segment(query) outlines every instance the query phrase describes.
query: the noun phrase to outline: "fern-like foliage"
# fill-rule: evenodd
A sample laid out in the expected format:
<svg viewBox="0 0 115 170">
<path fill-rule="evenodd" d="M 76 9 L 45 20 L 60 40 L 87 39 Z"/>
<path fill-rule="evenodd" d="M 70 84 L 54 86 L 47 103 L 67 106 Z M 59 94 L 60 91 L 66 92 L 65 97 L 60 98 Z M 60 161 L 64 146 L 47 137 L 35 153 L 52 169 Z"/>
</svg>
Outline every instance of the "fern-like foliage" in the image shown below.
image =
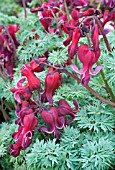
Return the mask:
<svg viewBox="0 0 115 170">
<path fill-rule="evenodd" d="M 80 161 L 82 165 L 82 169 L 93 170 L 93 169 L 98 170 L 106 170 L 110 168 L 113 161 L 115 157 L 114 152 L 114 145 L 112 141 L 106 137 L 102 136 L 104 137 L 99 138 L 98 140 L 88 141 L 84 144 L 83 145 L 80 149 L 81 154 L 81 158 L 78 160 Z"/>
<path fill-rule="evenodd" d="M 16 125 L 14 123 L 10 124 L 6 123 L 2 123 L 1 125 L 0 123 L 0 157 L 1 157 L 5 156 L 8 150 L 8 147 L 9 143 L 13 140 L 10 138 L 12 134 L 12 132 L 16 130 Z"/>
<path fill-rule="evenodd" d="M 89 130 L 93 130 L 97 132 L 100 130 L 104 131 L 105 132 L 109 131 L 113 131 L 114 127 L 114 117 L 111 109 L 110 109 L 106 106 L 102 104 L 100 106 L 99 102 L 96 106 L 88 105 L 90 106 L 85 106 L 82 108 L 81 109 L 78 113 L 76 117 L 76 119 L 78 122 L 78 127 L 81 128 L 87 129 L 88 128 Z"/>
<path fill-rule="evenodd" d="M 0 11 L 5 14 L 12 15 L 18 15 L 16 14 L 23 10 L 24 9 L 20 6 L 19 5 L 20 1 L 19 3 L 19 0 L 10 0 L 10 2 L 9 4 L 9 0 L 3 0 L 5 1 L 0 0 L 1 10 Z"/>
<path fill-rule="evenodd" d="M 33 146 L 31 153 L 28 153 L 26 157 L 27 164 L 28 168 L 33 170 L 36 169 L 48 169 L 50 166 L 50 168 L 55 166 L 55 164 L 58 164 L 60 154 L 62 153 L 62 148 L 58 145 L 60 144 L 56 144 L 56 140 L 55 139 L 52 141 L 49 140 L 47 143 L 44 143 L 44 140 L 40 141 L 37 139 L 35 144 Z"/>
<path fill-rule="evenodd" d="M 109 54 L 108 55 L 108 56 L 105 60 L 104 65 L 105 71 L 106 69 L 105 75 L 106 73 L 106 78 L 113 89 L 114 91 L 115 84 L 115 80 L 114 82 L 115 78 L 115 56 L 114 58 L 115 54 L 115 50 L 113 51 Z"/>
<path fill-rule="evenodd" d="M 17 35 L 18 40 L 19 38 L 20 44 L 20 45 L 17 51 L 17 55 L 19 55 L 19 60 L 23 62 L 39 56 L 41 56 L 43 55 L 45 51 L 51 51 L 56 48 L 62 48 L 63 46 L 63 50 L 60 51 L 58 55 L 58 51 L 57 50 L 57 57 L 54 54 L 56 52 L 51 52 L 50 57 L 51 61 L 55 61 L 55 59 L 61 62 L 62 64 L 63 60 L 66 60 L 67 58 L 67 49 L 65 49 L 62 41 L 61 38 L 57 37 L 59 36 L 55 34 L 54 33 L 50 34 L 43 32 L 43 28 L 37 18 L 35 16 L 34 18 L 28 17 L 29 18 L 25 21 L 23 21 L 19 24 L 21 25 L 20 30 Z M 36 34 L 40 37 L 36 39 L 34 36 L 35 36 L 35 34 Z M 51 59 L 53 56 L 53 60 Z M 34 31 L 34 32 L 32 31 L 33 29 Z M 58 57 L 59 55 L 59 58 L 57 58 Z M 64 56 L 66 57 L 61 57 Z"/>
</svg>

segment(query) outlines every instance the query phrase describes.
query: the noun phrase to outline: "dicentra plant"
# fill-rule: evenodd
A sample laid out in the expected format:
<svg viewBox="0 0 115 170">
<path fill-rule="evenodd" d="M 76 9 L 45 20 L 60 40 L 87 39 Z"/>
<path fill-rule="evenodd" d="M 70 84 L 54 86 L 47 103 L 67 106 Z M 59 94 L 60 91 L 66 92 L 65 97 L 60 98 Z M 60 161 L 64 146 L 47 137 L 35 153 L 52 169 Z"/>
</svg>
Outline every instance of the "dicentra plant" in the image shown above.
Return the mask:
<svg viewBox="0 0 115 170">
<path fill-rule="evenodd" d="M 115 5 L 113 1 L 105 4 L 108 9 L 104 8 L 104 12 L 101 14 L 101 4 L 96 8 L 85 8 L 88 4 L 88 0 L 76 1 L 66 0 L 42 2 L 41 1 L 37 4 L 33 1 L 29 3 L 22 0 L 22 5 L 24 8 L 24 18 L 12 18 L 10 22 L 7 16 L 6 23 L 1 22 L 0 29 L 0 57 L 2 62 L 0 63 L 1 89 L 1 102 L 2 106 L 0 108 L 6 121 L 9 121 L 10 116 L 15 123 L 5 123 L 1 124 L 1 144 L 0 154 L 1 158 L 0 162 L 3 169 L 8 168 L 5 164 L 9 164 L 15 170 L 24 169 L 37 170 L 42 169 L 55 170 L 63 169 L 100 170 L 114 168 L 114 118 L 115 96 L 115 83 L 114 79 L 115 75 L 114 48 L 114 38 L 115 32 L 105 28 L 110 21 L 114 30 L 115 11 L 114 10 Z M 7 129 L 6 138 L 4 134 L 3 129 Z M 15 140 L 15 144 L 11 138 L 11 132 Z M 10 155 L 8 152 L 8 144 L 10 149 Z M 30 6 L 30 12 L 26 6 Z M 11 114 L 6 114 L 8 110 Z M 38 15 L 32 13 L 38 13 Z M 14 115 L 14 109 L 16 115 Z M 31 6 L 36 4 L 36 6 Z"/>
</svg>

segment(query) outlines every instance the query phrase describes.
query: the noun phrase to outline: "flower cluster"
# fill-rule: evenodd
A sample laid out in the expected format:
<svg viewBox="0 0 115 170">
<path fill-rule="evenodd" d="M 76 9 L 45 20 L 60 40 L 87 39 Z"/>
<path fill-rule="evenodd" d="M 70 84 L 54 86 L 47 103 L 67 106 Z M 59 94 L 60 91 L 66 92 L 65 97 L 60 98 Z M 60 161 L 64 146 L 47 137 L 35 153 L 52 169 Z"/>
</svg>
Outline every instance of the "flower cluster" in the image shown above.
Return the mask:
<svg viewBox="0 0 115 170">
<path fill-rule="evenodd" d="M 98 1 L 103 2 L 101 3 L 105 6 L 111 7 L 109 8 L 114 8 L 115 6 L 115 1 L 113 0 L 100 0 Z"/>
<path fill-rule="evenodd" d="M 76 57 L 75 55 L 78 54 L 78 59 L 79 59 L 83 66 L 83 68 L 79 71 L 77 66 L 74 64 L 71 65 L 74 71 L 80 74 L 82 83 L 86 86 L 88 85 L 90 79 L 90 75 L 96 75 L 101 70 L 102 66 L 100 66 L 100 65 L 96 67 L 94 72 L 92 72 L 92 67 L 98 60 L 100 56 L 100 52 L 98 36 L 101 33 L 99 28 L 98 27 L 94 18 L 96 17 L 101 23 L 102 27 L 104 28 L 104 27 L 108 21 L 111 21 L 115 19 L 115 11 L 112 11 L 106 10 L 103 16 L 100 14 L 99 10 L 98 10 L 94 8 L 90 8 L 82 12 L 79 9 L 84 7 L 88 4 L 88 0 L 76 1 L 67 0 L 65 1 L 55 1 L 49 0 L 48 2 L 44 2 L 41 7 L 40 5 L 36 8 L 32 8 L 29 10 L 33 13 L 34 13 L 38 12 L 39 18 L 40 21 L 43 26 L 45 31 L 51 33 L 53 32 L 62 36 L 62 31 L 64 31 L 67 35 L 68 33 L 68 38 L 62 43 L 66 46 L 69 45 L 68 48 L 68 55 L 71 61 L 72 60 Z M 89 39 L 89 44 L 83 44 L 78 47 L 78 43 L 80 38 L 85 36 Z M 56 20 L 57 15 L 59 16 L 56 22 L 57 26 L 51 21 Z M 66 12 L 66 7 L 67 5 L 68 10 L 70 19 L 68 19 L 67 10 Z M 112 0 L 110 4 L 108 5 L 113 5 Z M 105 33 L 109 31 L 105 29 Z M 66 6 L 64 5 L 66 1 Z"/>
<path fill-rule="evenodd" d="M 85 10 L 80 10 L 81 8 L 85 8 L 88 4 L 88 0 L 58 0 L 49 0 L 48 2 L 44 2 L 40 7 L 39 3 L 36 8 L 32 8 L 29 10 L 33 13 L 38 13 L 40 21 L 44 29 L 44 32 L 51 34 L 52 32 L 62 37 L 64 32 L 68 36 L 63 42 L 64 46 L 68 46 L 68 59 L 61 65 L 58 64 L 54 65 L 48 62 L 48 51 L 45 52 L 43 56 L 39 56 L 39 58 L 32 58 L 29 64 L 24 64 L 20 70 L 21 75 L 25 77 L 20 79 L 17 83 L 16 87 L 11 88 L 12 93 L 14 93 L 14 97 L 16 101 L 16 116 L 19 118 L 14 122 L 19 125 L 18 131 L 13 133 L 12 137 L 16 140 L 16 144 L 10 144 L 10 153 L 15 157 L 19 155 L 20 151 L 26 149 L 30 145 L 32 141 L 32 137 L 34 134 L 34 130 L 43 131 L 46 133 L 54 133 L 54 136 L 59 139 L 60 137 L 60 133 L 59 129 L 63 128 L 69 124 L 74 121 L 75 115 L 79 108 L 77 103 L 74 99 L 73 103 L 76 109 L 72 109 L 65 99 L 60 99 L 55 107 L 53 100 L 53 96 L 58 88 L 62 85 L 62 81 L 61 68 L 65 69 L 64 67 L 68 65 L 77 73 L 81 75 L 80 76 L 81 82 L 83 86 L 87 86 L 90 80 L 90 75 L 97 75 L 102 68 L 101 64 L 97 66 L 93 72 L 92 67 L 98 60 L 100 56 L 101 51 L 99 45 L 99 35 L 101 34 L 100 23 L 102 28 L 105 32 L 104 27 L 108 21 L 111 21 L 115 19 L 115 11 L 106 10 L 103 16 L 100 11 L 94 8 L 89 8 Z M 42 87 L 40 77 L 36 77 L 36 73 L 42 72 L 46 67 L 48 65 L 48 71 L 44 83 L 44 87 Z M 3 35 L 1 33 L 1 38 L 2 48 L 4 41 L 5 41 L 7 50 L 13 50 L 10 46 L 9 37 L 7 37 L 8 41 L 2 39 Z M 88 44 L 83 44 L 79 45 L 79 39 L 82 37 L 87 37 L 88 40 Z M 82 64 L 82 69 L 80 70 L 78 69 L 78 65 L 73 61 L 77 57 Z M 15 35 L 15 31 L 10 33 L 14 43 L 18 46 Z M 40 39 L 39 35 L 35 34 L 33 38 Z M 39 117 L 43 120 L 44 124 L 41 124 L 38 119 Z M 113 6 L 112 1 L 109 5 Z M 58 47 L 57 50 L 61 50 Z M 32 31 L 35 32 L 34 28 Z M 31 37 L 28 38 L 31 40 Z M 23 43 L 26 45 L 26 42 Z M 39 46 L 39 44 L 36 45 Z"/>
<path fill-rule="evenodd" d="M 13 25 L 9 24 L 7 27 L 1 26 L 0 27 L 0 62 L 1 60 L 0 64 L 0 68 L 2 72 L 6 72 L 7 76 L 8 77 L 12 80 L 13 79 L 13 75 L 14 71 L 13 69 L 15 65 L 14 64 L 14 59 L 16 51 L 16 49 L 19 45 L 19 41 L 17 40 L 16 35 L 15 35 L 18 30 L 19 30 L 19 26 L 17 25 Z"/>
<path fill-rule="evenodd" d="M 32 141 L 32 137 L 34 133 L 33 131 L 36 129 L 39 131 L 43 130 L 44 132 L 49 133 L 54 133 L 55 138 L 60 138 L 60 134 L 59 129 L 61 129 L 72 122 L 74 121 L 75 115 L 78 110 L 78 105 L 76 101 L 74 101 L 74 104 L 76 108 L 75 110 L 72 109 L 67 102 L 63 99 L 59 101 L 58 106 L 54 106 L 53 104 L 53 100 L 52 98 L 57 88 L 61 85 L 62 81 L 62 76 L 59 71 L 51 67 L 49 69 L 45 79 L 45 85 L 44 89 L 42 89 L 40 80 L 37 76 L 36 78 L 35 72 L 40 72 L 44 70 L 44 63 L 48 60 L 44 57 L 36 59 L 33 58 L 30 63 L 31 64 L 24 64 L 20 70 L 22 76 L 25 76 L 19 80 L 16 87 L 11 88 L 11 90 L 14 94 L 14 97 L 17 103 L 16 110 L 16 116 L 19 118 L 14 122 L 19 125 L 18 131 L 13 133 L 12 137 L 16 140 L 16 144 L 11 144 L 9 145 L 10 149 L 10 153 L 15 157 L 19 155 L 20 151 L 25 149 L 30 145 Z M 38 114 L 40 114 L 42 119 L 43 119 L 44 123 L 48 125 L 48 126 L 49 127 L 40 125 L 38 121 Z M 25 85 L 21 85 L 26 81 L 27 82 Z M 70 119 L 67 118 L 67 115 L 70 115 Z M 45 103 L 50 103 L 47 107 Z M 36 96 L 37 96 L 35 99 L 35 93 L 37 92 Z"/>
</svg>

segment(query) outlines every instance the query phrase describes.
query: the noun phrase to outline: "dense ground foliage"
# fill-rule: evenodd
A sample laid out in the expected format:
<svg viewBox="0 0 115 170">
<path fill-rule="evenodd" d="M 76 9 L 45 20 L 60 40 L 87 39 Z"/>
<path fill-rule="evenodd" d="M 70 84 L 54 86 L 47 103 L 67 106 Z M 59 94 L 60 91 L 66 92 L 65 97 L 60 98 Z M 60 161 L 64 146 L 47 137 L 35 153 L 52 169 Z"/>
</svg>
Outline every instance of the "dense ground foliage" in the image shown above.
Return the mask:
<svg viewBox="0 0 115 170">
<path fill-rule="evenodd" d="M 7 170 L 69 170 L 110 170 L 114 169 L 115 165 L 114 161 L 115 157 L 114 151 L 115 147 L 115 138 L 114 131 L 115 119 L 114 115 L 115 111 L 115 32 L 115 4 L 114 0 L 99 0 L 95 1 L 81 0 L 58 0 L 60 1 L 52 0 L 47 1 L 41 0 L 0 0 L 1 9 L 0 12 L 0 169 Z"/>
</svg>

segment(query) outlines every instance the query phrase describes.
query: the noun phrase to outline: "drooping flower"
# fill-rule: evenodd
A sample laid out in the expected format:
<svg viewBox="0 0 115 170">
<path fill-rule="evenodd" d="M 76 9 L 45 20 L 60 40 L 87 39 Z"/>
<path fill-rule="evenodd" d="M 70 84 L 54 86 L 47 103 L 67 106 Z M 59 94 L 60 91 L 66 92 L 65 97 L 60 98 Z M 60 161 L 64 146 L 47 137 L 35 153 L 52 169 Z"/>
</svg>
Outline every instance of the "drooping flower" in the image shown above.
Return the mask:
<svg viewBox="0 0 115 170">
<path fill-rule="evenodd" d="M 71 13 L 71 16 L 74 21 L 78 23 L 79 15 L 79 11 L 75 9 L 73 9 Z"/>
<path fill-rule="evenodd" d="M 46 62 L 46 57 L 41 57 L 43 58 L 40 58 L 36 59 L 38 58 L 33 58 L 30 63 L 31 70 L 34 72 L 39 72 L 43 71 L 44 67 L 44 64 L 42 64 Z"/>
<path fill-rule="evenodd" d="M 15 25 L 9 24 L 8 27 L 8 31 L 10 34 L 14 42 L 16 47 L 18 47 L 20 43 L 19 42 L 16 37 L 16 33 L 20 28 L 20 26 L 19 25 Z"/>
<path fill-rule="evenodd" d="M 89 8 L 89 9 L 85 11 L 80 13 L 80 17 L 82 17 L 91 16 L 95 14 L 95 9 L 93 8 Z"/>
<path fill-rule="evenodd" d="M 62 100 L 59 101 L 58 106 L 59 107 L 54 106 L 49 109 L 45 110 L 44 109 L 41 113 L 42 118 L 46 124 L 47 123 L 49 125 L 49 129 L 46 127 L 45 126 L 40 128 L 42 130 L 46 132 L 47 133 L 54 133 L 54 134 L 56 138 L 60 138 L 60 134 L 59 129 L 65 128 L 64 127 L 68 124 L 70 124 L 74 120 L 76 112 L 77 112 L 79 107 L 78 106 L 77 102 L 75 101 L 74 100 L 74 104 L 76 108 L 75 110 L 72 109 L 66 101 L 62 99 Z M 73 118 L 71 119 L 67 119 L 66 116 L 69 115 Z"/>
<path fill-rule="evenodd" d="M 17 106 L 16 109 L 16 115 L 18 118 L 15 122 L 15 124 L 22 124 L 24 116 L 27 115 L 28 115 L 34 112 L 34 110 L 32 109 L 30 104 L 25 100 L 23 101 L 22 102 L 21 109 L 18 104 Z"/>
<path fill-rule="evenodd" d="M 61 74 L 57 71 L 56 71 L 52 68 L 51 67 L 48 71 L 48 73 L 45 79 L 45 91 L 46 97 L 50 104 L 52 105 L 53 103 L 52 97 L 56 90 L 57 88 L 58 90 L 58 88 L 61 84 L 62 78 Z"/>
<path fill-rule="evenodd" d="M 29 104 L 25 99 L 23 102 L 22 100 L 21 106 L 20 108 L 20 104 L 17 104 L 15 111 L 16 109 L 16 116 L 19 117 L 20 117 L 20 111 L 29 106 Z"/>
<path fill-rule="evenodd" d="M 14 132 L 12 136 L 16 141 L 16 143 L 15 144 L 11 144 L 9 145 L 10 149 L 10 154 L 15 157 L 17 157 L 20 153 L 21 150 L 25 150 L 31 143 L 32 141 L 33 131 L 35 127 L 38 123 L 38 121 L 37 117 L 34 116 L 34 114 L 29 114 L 31 115 L 26 115 L 23 120 L 23 124 L 24 125 L 20 126 L 19 125 L 18 132 Z"/>
<path fill-rule="evenodd" d="M 82 8 L 88 5 L 88 0 L 74 0 L 74 2 L 77 7 L 78 8 Z"/>
<path fill-rule="evenodd" d="M 20 69 L 21 73 L 22 76 L 26 76 L 28 81 L 29 88 L 32 90 L 36 90 L 35 89 L 39 91 L 40 89 L 40 84 L 41 86 L 39 78 L 37 78 L 35 74 L 31 71 L 31 67 L 29 65 L 25 64 L 26 65 L 22 65 L 24 66 Z"/>
<path fill-rule="evenodd" d="M 41 113 L 42 118 L 44 121 L 44 122 L 48 124 L 50 128 L 49 129 L 46 127 L 41 127 L 40 129 L 46 132 L 47 133 L 54 133 L 54 134 L 56 138 L 60 138 L 60 131 L 59 133 L 58 129 L 62 129 L 64 126 L 65 122 L 64 117 L 58 117 L 58 111 L 56 106 L 51 107 L 49 110 L 43 110 Z"/>
<path fill-rule="evenodd" d="M 70 20 L 68 23 L 64 23 L 62 28 L 64 32 L 68 34 L 69 36 L 63 43 L 66 47 L 69 43 L 70 44 L 71 41 L 73 36 L 73 32 L 75 28 L 75 21 L 74 20 Z"/>
<path fill-rule="evenodd" d="M 16 49 L 19 45 L 19 42 L 16 37 L 16 33 L 19 29 L 19 26 L 17 25 L 12 25 L 10 24 L 6 27 L 0 26 L 0 57 L 2 61 L 2 67 L 0 64 L 1 70 L 2 71 L 7 70 L 7 72 L 5 72 L 7 76 L 11 81 L 13 78 L 14 70 L 13 70 L 15 66 L 14 61 L 14 59 L 16 51 L 15 47 Z M 12 42 L 11 40 L 12 38 Z"/>
<path fill-rule="evenodd" d="M 99 74 L 97 73 L 100 71 L 102 67 L 103 66 L 99 65 L 94 69 L 96 70 L 92 72 L 92 68 L 93 64 L 97 62 L 99 58 L 100 54 L 100 49 L 99 47 L 97 51 L 93 51 L 95 50 L 91 48 L 89 48 L 87 44 L 83 44 L 79 46 L 78 49 L 78 57 L 81 62 L 83 66 L 84 67 L 80 70 L 78 70 L 78 68 L 75 64 L 71 64 L 72 69 L 76 72 L 80 74 L 81 76 L 82 83 L 86 86 L 87 86 L 90 79 L 90 74 L 93 75 Z"/>
<path fill-rule="evenodd" d="M 115 11 L 113 10 L 114 11 L 105 10 L 103 16 L 103 21 L 101 21 L 102 26 L 104 27 L 106 23 L 110 21 L 114 21 L 115 19 Z"/>
<path fill-rule="evenodd" d="M 67 102 L 66 100 L 62 99 L 61 99 L 58 104 L 58 115 L 64 117 L 64 119 L 66 115 L 69 115 L 73 118 L 71 119 L 65 120 L 65 124 L 70 124 L 72 121 L 73 123 L 73 121 L 75 117 L 75 115 L 79 108 L 78 104 L 74 99 L 74 102 L 73 102 L 76 108 L 74 111 Z"/>
<path fill-rule="evenodd" d="M 33 8 L 30 9 L 31 12 L 34 13 L 39 11 L 38 15 L 39 13 L 39 19 L 44 28 L 44 30 L 46 30 L 48 32 L 50 26 L 52 26 L 52 18 L 53 16 L 50 8 L 51 8 L 50 4 L 48 2 L 44 2 L 41 7 Z M 55 11 L 54 9 L 53 13 Z M 52 9 L 53 11 L 53 8 Z"/>
<path fill-rule="evenodd" d="M 68 47 L 68 54 L 71 59 L 73 59 L 75 54 L 76 54 L 76 52 L 78 48 L 78 42 L 80 38 L 80 36 L 81 36 L 79 27 L 76 27 L 75 31 L 73 32 L 72 41 L 71 45 Z"/>
<path fill-rule="evenodd" d="M 103 3 L 102 4 L 105 6 L 109 6 L 110 8 L 114 8 L 115 6 L 115 1 L 113 0 L 98 0 Z"/>
<path fill-rule="evenodd" d="M 14 93 L 14 97 L 17 102 L 19 103 L 23 102 L 21 100 L 20 94 L 21 95 L 26 99 L 28 99 L 26 100 L 30 99 L 31 95 L 32 95 L 31 90 L 29 87 L 29 85 L 27 84 L 23 86 L 22 87 L 23 82 L 27 79 L 25 78 L 21 78 L 23 79 L 20 79 L 17 83 L 16 87 L 14 87 L 10 89 L 12 93 L 13 92 Z"/>
<path fill-rule="evenodd" d="M 99 33 L 98 29 L 98 25 L 96 24 L 94 27 L 91 38 L 92 38 L 93 46 L 91 47 L 95 50 L 93 51 L 97 51 L 99 48 L 99 41 L 98 37 Z"/>
</svg>

